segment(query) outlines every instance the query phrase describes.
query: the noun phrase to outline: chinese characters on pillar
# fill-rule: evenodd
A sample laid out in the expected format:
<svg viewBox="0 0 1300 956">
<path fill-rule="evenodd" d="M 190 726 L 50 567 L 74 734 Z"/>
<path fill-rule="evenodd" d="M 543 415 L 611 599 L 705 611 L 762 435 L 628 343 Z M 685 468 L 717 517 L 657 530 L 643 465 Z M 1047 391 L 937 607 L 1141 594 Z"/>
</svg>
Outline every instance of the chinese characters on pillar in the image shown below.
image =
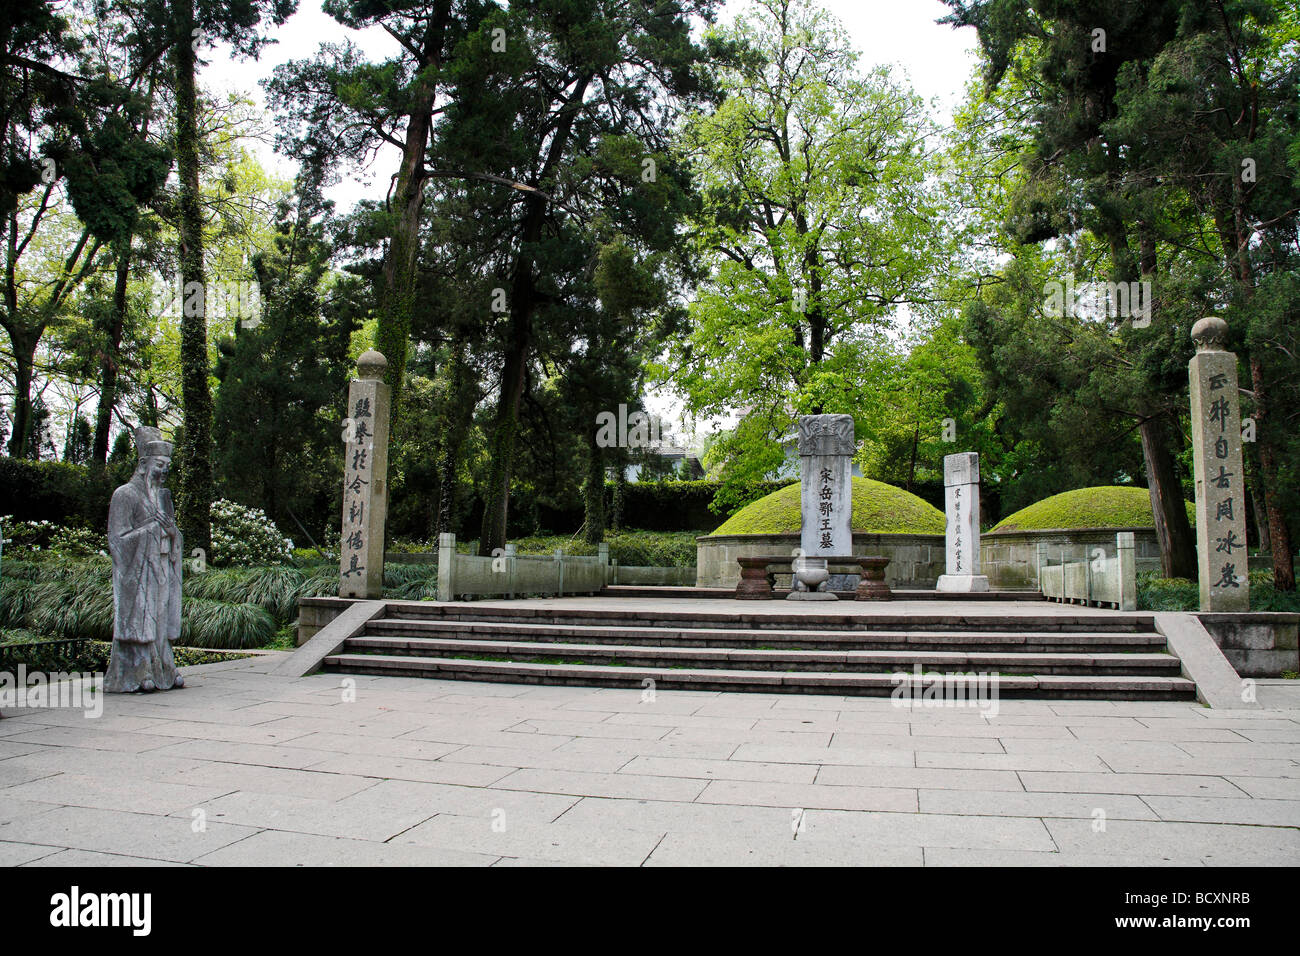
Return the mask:
<svg viewBox="0 0 1300 956">
<path fill-rule="evenodd" d="M 1249 611 L 1248 558 L 1245 525 L 1245 488 L 1236 354 L 1222 349 L 1228 333 L 1227 323 L 1210 316 L 1196 324 L 1191 333 L 1198 350 L 1189 363 L 1193 440 L 1193 459 L 1196 488 L 1196 530 L 1200 587 L 1200 602 L 1202 611 Z"/>
<path fill-rule="evenodd" d="M 341 578 L 346 580 L 354 576 L 364 580 L 368 549 L 366 540 L 368 491 L 373 481 L 373 413 L 369 397 L 356 398 L 350 411 L 353 424 L 353 440 L 347 443 L 345 457 L 344 512 Z"/>
<path fill-rule="evenodd" d="M 1214 545 L 1215 580 L 1211 584 L 1211 588 L 1240 588 L 1242 572 L 1238 572 L 1237 565 L 1242 562 L 1240 558 L 1234 560 L 1234 553 L 1240 551 L 1244 558 L 1245 542 L 1239 539 L 1234 526 L 1237 513 L 1244 511 L 1244 498 L 1238 491 L 1244 487 L 1240 476 L 1229 471 L 1224 463 L 1230 457 L 1231 446 L 1226 436 L 1234 418 L 1229 400 L 1221 392 L 1227 387 L 1228 381 L 1226 374 L 1216 373 L 1209 376 L 1209 388 L 1212 398 L 1209 414 L 1210 433 L 1214 438 L 1213 447 L 1206 450 L 1211 462 L 1211 471 L 1206 484 L 1206 492 L 1214 504 L 1214 518 L 1210 536 Z M 1217 473 L 1212 472 L 1217 465 Z"/>
<path fill-rule="evenodd" d="M 387 362 L 378 352 L 368 351 L 358 359 L 359 378 L 350 384 L 344 435 L 345 440 L 340 560 L 340 596 L 373 599 L 381 596 L 383 579 L 387 462 L 391 389 L 381 380 Z"/>
</svg>

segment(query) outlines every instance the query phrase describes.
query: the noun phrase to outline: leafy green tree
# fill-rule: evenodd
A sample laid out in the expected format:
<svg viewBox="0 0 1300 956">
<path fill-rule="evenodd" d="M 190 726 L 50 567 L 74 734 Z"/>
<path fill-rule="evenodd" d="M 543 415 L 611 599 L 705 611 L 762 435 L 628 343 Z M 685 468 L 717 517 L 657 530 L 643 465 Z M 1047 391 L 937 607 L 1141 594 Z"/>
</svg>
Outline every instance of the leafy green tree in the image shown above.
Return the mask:
<svg viewBox="0 0 1300 956">
<path fill-rule="evenodd" d="M 166 152 L 139 134 L 140 119 L 147 106 L 130 87 L 95 71 L 93 52 L 66 18 L 45 4 L 22 2 L 8 6 L 0 23 L 0 57 L 6 65 L 0 85 L 0 142 L 5 154 L 0 167 L 0 213 L 4 218 L 5 259 L 0 323 L 12 344 L 15 399 L 9 454 L 24 456 L 30 436 L 34 358 L 45 331 L 65 314 L 76 291 L 97 266 L 100 249 L 119 241 L 137 208 L 153 196 L 166 176 Z M 68 205 L 76 214 L 75 227 L 65 215 Z"/>
<path fill-rule="evenodd" d="M 728 460 L 723 476 L 741 485 L 769 476 L 785 459 L 776 442 L 790 432 L 798 414 L 859 411 L 863 369 L 882 366 L 880 353 L 888 349 L 887 333 L 904 305 L 923 307 L 932 296 L 944 232 L 933 225 L 945 215 L 931 178 L 939 171 L 925 144 L 931 126 L 920 99 L 882 67 L 863 74 L 838 22 L 807 0 L 763 0 L 714 39 L 744 49 L 744 55 L 713 65 L 717 83 L 727 96 L 719 108 L 692 118 L 680 143 L 704 192 L 703 208 L 693 222 L 695 242 L 709 273 L 690 306 L 688 330 L 673 343 L 659 374 L 685 393 L 691 414 L 713 416 L 742 411 L 743 425 L 711 450 L 713 461 Z"/>
</svg>

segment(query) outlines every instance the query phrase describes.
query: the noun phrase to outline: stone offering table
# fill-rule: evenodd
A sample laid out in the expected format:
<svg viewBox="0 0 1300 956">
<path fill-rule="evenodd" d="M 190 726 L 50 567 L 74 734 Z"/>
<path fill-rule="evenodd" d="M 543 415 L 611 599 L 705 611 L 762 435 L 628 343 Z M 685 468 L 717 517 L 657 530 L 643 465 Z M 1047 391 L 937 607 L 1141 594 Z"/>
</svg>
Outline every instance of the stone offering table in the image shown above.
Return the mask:
<svg viewBox="0 0 1300 956">
<path fill-rule="evenodd" d="M 735 590 L 735 598 L 745 600 L 775 600 L 775 578 L 778 573 L 793 574 L 794 555 L 768 555 L 763 556 L 741 556 L 736 559 L 741 568 L 741 578 Z M 893 594 L 884 582 L 884 572 L 891 559 L 884 557 L 845 555 L 833 555 L 825 558 L 829 568 L 853 567 L 852 575 L 840 574 L 834 577 L 856 576 L 856 590 L 853 592 L 858 600 L 891 600 Z"/>
</svg>

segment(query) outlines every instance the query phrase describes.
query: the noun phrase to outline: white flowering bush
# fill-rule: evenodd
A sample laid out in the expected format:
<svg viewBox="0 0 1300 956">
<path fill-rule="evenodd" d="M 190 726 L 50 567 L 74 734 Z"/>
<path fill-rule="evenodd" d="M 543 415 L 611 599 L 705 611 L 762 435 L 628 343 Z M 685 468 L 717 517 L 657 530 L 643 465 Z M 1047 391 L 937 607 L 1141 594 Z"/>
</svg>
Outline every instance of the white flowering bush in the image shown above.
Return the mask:
<svg viewBox="0 0 1300 956">
<path fill-rule="evenodd" d="M 64 526 L 47 520 L 35 521 L 14 521 L 12 516 L 0 516 L 0 525 L 3 529 L 3 544 L 5 552 L 14 557 L 30 557 L 48 554 L 56 556 L 79 557 L 107 553 L 106 536 L 87 528 Z"/>
<path fill-rule="evenodd" d="M 292 557 L 293 541 L 283 535 L 264 511 L 219 498 L 210 508 L 212 553 L 207 558 L 212 563 L 222 565 L 274 565 L 283 563 Z"/>
</svg>

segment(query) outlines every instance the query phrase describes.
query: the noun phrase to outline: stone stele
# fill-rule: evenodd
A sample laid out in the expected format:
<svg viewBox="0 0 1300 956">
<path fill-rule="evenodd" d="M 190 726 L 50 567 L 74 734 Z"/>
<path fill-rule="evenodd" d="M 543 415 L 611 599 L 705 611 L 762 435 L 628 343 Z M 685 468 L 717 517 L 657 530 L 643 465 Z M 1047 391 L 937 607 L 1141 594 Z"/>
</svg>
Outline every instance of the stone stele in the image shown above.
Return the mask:
<svg viewBox="0 0 1300 956">
<path fill-rule="evenodd" d="M 853 418 L 847 414 L 801 416 L 798 426 L 798 445 L 801 467 L 801 547 L 805 555 L 812 558 L 850 555 L 852 551 L 851 513 L 852 507 L 851 480 L 851 462 L 855 449 Z"/>
<path fill-rule="evenodd" d="M 378 599 L 382 594 L 387 493 L 386 487 L 391 389 L 381 380 L 388 363 L 380 352 L 369 350 L 358 358 L 359 378 L 351 383 L 348 398 L 348 417 L 345 422 L 344 490 L 340 555 L 340 597 Z"/>
<path fill-rule="evenodd" d="M 989 590 L 988 578 L 980 573 L 980 541 L 979 462 L 977 453 L 970 452 L 944 456 L 946 528 L 946 574 L 940 576 L 936 584 L 936 590 L 946 592 L 973 592 Z"/>
<path fill-rule="evenodd" d="M 156 428 L 142 427 L 135 430 L 139 461 L 131 479 L 115 491 L 110 503 L 107 540 L 113 567 L 114 630 L 110 661 L 104 680 L 104 691 L 114 693 L 162 690 L 183 687 L 183 678 L 176 670 L 172 648 L 181 631 L 182 537 L 176 524 L 170 491 L 163 485 L 169 470 L 173 447 Z"/>
<path fill-rule="evenodd" d="M 1192 439 L 1196 508 L 1196 523 L 1201 611 L 1245 612 L 1250 610 L 1245 521 L 1245 486 L 1242 459 L 1241 423 L 1236 354 L 1222 349 L 1228 333 L 1227 322 L 1217 317 L 1206 317 L 1195 324 L 1191 334 L 1198 350 L 1189 363 Z"/>
</svg>

